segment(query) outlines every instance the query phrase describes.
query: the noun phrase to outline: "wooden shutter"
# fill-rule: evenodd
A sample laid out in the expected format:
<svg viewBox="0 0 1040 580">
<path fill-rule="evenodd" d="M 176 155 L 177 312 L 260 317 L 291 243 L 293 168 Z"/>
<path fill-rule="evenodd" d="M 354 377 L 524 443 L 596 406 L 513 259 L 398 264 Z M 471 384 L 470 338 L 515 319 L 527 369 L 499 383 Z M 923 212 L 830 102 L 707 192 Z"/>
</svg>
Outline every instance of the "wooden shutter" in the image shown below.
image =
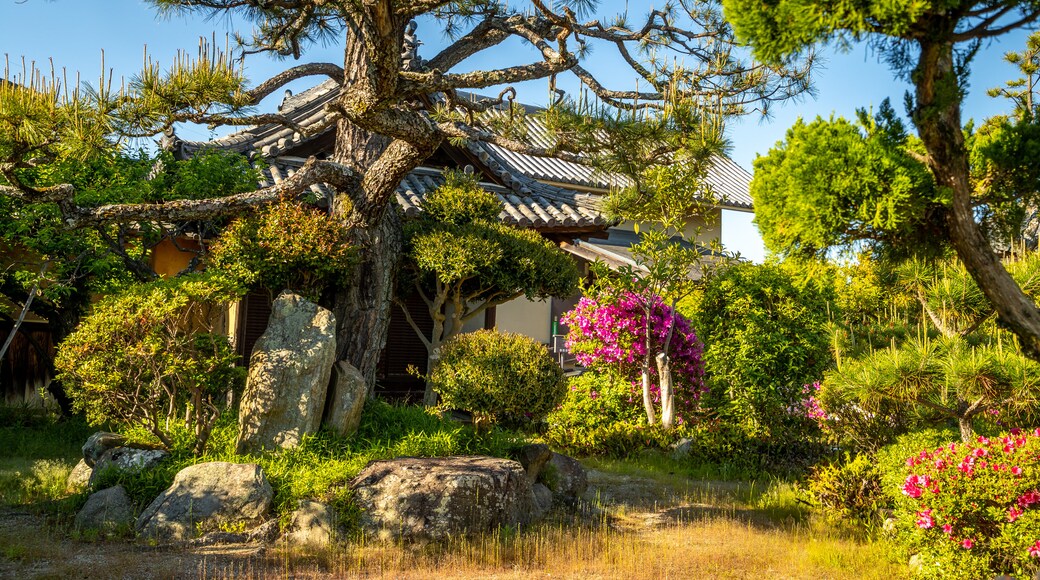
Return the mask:
<svg viewBox="0 0 1040 580">
<path fill-rule="evenodd" d="M 416 402 L 421 400 L 426 385 L 422 379 L 409 375 L 407 371 L 408 366 L 413 365 L 422 373 L 426 373 L 427 352 L 424 344 L 406 319 L 399 306 L 393 304 L 391 312 L 387 343 L 381 356 L 377 377 L 377 393 L 386 398 Z M 426 304 L 416 292 L 405 298 L 405 303 L 414 320 L 427 336 L 432 331 L 433 323 Z"/>
<path fill-rule="evenodd" d="M 240 359 L 240 365 L 248 367 L 251 353 L 255 344 L 267 328 L 272 309 L 273 300 L 267 290 L 262 289 L 250 291 L 242 300 L 238 324 L 237 343 L 237 349 Z"/>
</svg>

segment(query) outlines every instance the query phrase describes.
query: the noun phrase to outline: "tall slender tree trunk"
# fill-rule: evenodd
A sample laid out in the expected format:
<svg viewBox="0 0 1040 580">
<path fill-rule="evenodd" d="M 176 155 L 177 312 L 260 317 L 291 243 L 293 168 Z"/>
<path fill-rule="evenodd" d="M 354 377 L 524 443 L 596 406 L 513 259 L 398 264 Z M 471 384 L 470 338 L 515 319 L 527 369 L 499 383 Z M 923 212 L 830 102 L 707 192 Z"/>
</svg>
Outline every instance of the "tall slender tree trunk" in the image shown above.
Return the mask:
<svg viewBox="0 0 1040 580">
<path fill-rule="evenodd" d="M 670 365 L 670 359 L 666 353 L 662 352 L 656 356 L 656 361 L 660 388 L 662 409 L 661 416 L 661 424 L 666 429 L 672 429 L 674 425 L 675 412 L 673 380 Z"/>
<path fill-rule="evenodd" d="M 939 187 L 949 189 L 952 199 L 948 220 L 949 234 L 953 245 L 968 271 L 997 311 L 1000 320 L 1019 337 L 1023 353 L 1034 360 L 1040 360 L 1040 313 L 1032 299 L 1026 296 L 1004 267 L 976 222 L 971 196 L 970 173 L 961 120 L 959 87 L 954 64 L 952 44 L 928 38 L 920 41 L 921 55 L 915 72 L 917 103 L 914 120 L 929 157 L 929 165 Z M 951 38 L 954 23 L 946 22 L 950 34 L 938 34 L 936 38 Z"/>
</svg>

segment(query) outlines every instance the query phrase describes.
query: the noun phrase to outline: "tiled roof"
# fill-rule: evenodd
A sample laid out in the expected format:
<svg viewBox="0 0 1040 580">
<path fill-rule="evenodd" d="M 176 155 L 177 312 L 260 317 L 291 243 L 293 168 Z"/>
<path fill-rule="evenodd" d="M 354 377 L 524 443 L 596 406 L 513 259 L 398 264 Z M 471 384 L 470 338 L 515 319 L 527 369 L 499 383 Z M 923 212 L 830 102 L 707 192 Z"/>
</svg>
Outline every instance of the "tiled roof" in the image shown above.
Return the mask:
<svg viewBox="0 0 1040 580">
<path fill-rule="evenodd" d="M 539 157 L 517 153 L 495 145 L 471 141 L 467 148 L 486 164 L 495 166 L 491 170 L 509 186 L 513 178 L 520 177 L 520 188 L 537 189 L 532 184 L 539 180 L 603 190 L 624 182 L 624 177 L 598 171 L 588 166 L 552 158 Z M 276 157 L 316 137 L 306 138 L 288 128 L 273 125 L 250 128 L 209 142 L 180 141 L 180 145 L 187 153 L 205 147 L 217 147 L 239 152 L 258 151 L 266 160 Z M 752 201 L 748 192 L 751 175 L 727 157 L 717 157 L 714 166 L 709 172 L 707 180 L 721 200 L 723 206 L 741 209 L 751 209 Z M 323 120 L 325 106 L 338 95 L 338 85 L 330 79 L 299 94 L 287 98 L 279 109 L 281 113 L 287 115 L 304 128 L 313 125 Z M 527 138 L 534 144 L 544 147 L 551 146 L 548 129 L 536 115 L 529 114 L 525 116 Z M 536 107 L 526 107 L 529 113 L 535 113 L 540 109 Z M 478 97 L 460 92 L 460 96 L 474 98 Z"/>
<path fill-rule="evenodd" d="M 494 144 L 472 141 L 468 148 L 475 153 L 484 152 L 504 165 L 535 179 L 607 190 L 613 186 L 622 185 L 627 181 L 625 177 L 596 170 L 589 166 L 553 158 L 539 157 L 516 152 Z M 706 179 L 724 206 L 745 209 L 752 208 L 752 200 L 749 194 L 750 174 L 730 159 L 722 156 L 716 157 Z M 528 113 L 524 118 L 526 126 L 525 139 L 535 146 L 549 148 L 553 146 L 549 131 L 541 119 Z M 506 115 L 504 111 L 495 111 L 491 114 Z"/>
<path fill-rule="evenodd" d="M 522 184 L 517 180 L 517 190 L 487 183 L 480 183 L 481 187 L 496 195 L 503 206 L 500 218 L 504 223 L 544 231 L 605 227 L 609 224 L 596 208 L 599 200 L 597 195 L 577 192 L 538 183 Z M 413 217 L 420 213 L 423 200 L 428 193 L 445 182 L 441 170 L 421 167 L 412 171 L 400 184 L 396 192 L 396 200 L 406 216 Z M 294 174 L 306 161 L 298 157 L 278 157 L 264 170 L 262 186 L 273 185 Z M 320 196 L 328 196 L 331 192 L 323 185 L 315 185 L 310 188 Z"/>
</svg>

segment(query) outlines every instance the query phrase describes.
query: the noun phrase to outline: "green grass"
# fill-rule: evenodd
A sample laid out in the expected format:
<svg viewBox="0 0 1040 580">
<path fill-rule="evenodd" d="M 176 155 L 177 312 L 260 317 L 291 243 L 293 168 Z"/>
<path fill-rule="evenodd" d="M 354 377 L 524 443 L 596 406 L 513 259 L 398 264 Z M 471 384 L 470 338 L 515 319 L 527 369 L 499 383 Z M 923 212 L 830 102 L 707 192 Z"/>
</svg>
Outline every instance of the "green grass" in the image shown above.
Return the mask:
<svg viewBox="0 0 1040 580">
<path fill-rule="evenodd" d="M 376 400 L 366 405 L 360 428 L 353 436 L 343 438 L 324 432 L 304 437 L 299 447 L 274 453 L 240 455 L 235 452 L 237 426 L 235 417 L 228 413 L 219 420 L 213 431 L 207 453 L 201 457 L 194 457 L 186 451 L 191 436 L 187 433 L 175 433 L 175 441 L 184 443 L 174 449 L 171 460 L 160 467 L 141 474 L 114 474 L 101 478 L 99 486 L 122 484 L 136 503 L 142 507 L 170 484 L 178 471 L 192 464 L 215 461 L 260 464 L 275 493 L 274 508 L 279 516 L 286 517 L 301 499 L 316 499 L 348 513 L 353 512 L 347 485 L 370 461 L 405 456 L 487 455 L 506 456 L 524 440 L 508 431 L 495 430 L 479 435 L 470 427 L 447 421 L 421 407 L 392 405 Z M 143 430 L 131 430 L 126 433 L 132 441 L 155 443 L 151 435 Z"/>
<path fill-rule="evenodd" d="M 69 473 L 81 456 L 81 445 L 94 430 L 79 419 L 61 420 L 46 412 L 28 409 L 0 407 L 0 504 L 11 505 L 26 505 L 57 501 L 66 495 L 66 481 Z"/>
</svg>

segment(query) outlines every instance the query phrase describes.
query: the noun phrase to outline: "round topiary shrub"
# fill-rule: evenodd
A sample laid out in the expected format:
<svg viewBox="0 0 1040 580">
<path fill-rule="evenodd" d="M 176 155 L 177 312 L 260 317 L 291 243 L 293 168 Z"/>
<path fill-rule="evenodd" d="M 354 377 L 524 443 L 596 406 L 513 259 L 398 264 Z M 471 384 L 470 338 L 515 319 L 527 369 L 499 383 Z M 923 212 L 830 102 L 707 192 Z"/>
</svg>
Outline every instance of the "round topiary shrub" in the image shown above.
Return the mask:
<svg viewBox="0 0 1040 580">
<path fill-rule="evenodd" d="M 442 347 L 441 359 L 431 374 L 430 381 L 435 391 L 439 394 L 442 408 L 463 410 L 473 413 L 478 420 L 488 419 L 505 426 L 514 427 L 530 426 L 542 420 L 548 413 L 559 405 L 565 393 L 565 385 L 562 370 L 543 345 L 526 336 L 489 330 L 483 330 L 457 336 Z"/>
</svg>

